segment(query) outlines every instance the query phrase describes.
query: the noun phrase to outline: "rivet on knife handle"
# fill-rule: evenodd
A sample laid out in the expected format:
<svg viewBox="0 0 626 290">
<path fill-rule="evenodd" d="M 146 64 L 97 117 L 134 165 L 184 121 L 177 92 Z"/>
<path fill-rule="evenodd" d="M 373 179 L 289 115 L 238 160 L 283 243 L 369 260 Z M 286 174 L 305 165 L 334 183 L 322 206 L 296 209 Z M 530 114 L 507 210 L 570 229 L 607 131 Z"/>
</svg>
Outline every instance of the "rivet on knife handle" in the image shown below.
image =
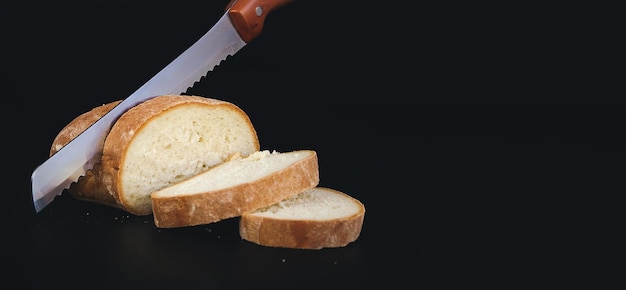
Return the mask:
<svg viewBox="0 0 626 290">
<path fill-rule="evenodd" d="M 294 0 L 231 0 L 227 8 L 231 21 L 242 39 L 247 43 L 257 37 L 262 31 L 266 17 L 272 11 Z"/>
</svg>

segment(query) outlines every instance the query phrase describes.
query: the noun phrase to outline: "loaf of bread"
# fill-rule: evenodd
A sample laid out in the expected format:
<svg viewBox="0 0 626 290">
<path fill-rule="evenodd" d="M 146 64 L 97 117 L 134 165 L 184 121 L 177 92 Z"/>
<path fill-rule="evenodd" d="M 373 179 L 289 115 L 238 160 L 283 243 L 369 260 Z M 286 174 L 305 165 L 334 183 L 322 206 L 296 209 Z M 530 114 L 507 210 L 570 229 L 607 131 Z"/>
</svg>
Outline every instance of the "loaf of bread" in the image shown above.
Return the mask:
<svg viewBox="0 0 626 290">
<path fill-rule="evenodd" d="M 319 179 L 318 156 L 314 150 L 299 150 L 283 153 L 266 150 L 261 151 L 257 134 L 247 114 L 234 104 L 225 101 L 197 96 L 167 95 L 146 100 L 122 114 L 107 134 L 99 162 L 67 190 L 76 199 L 100 203 L 119 208 L 135 215 L 153 214 L 155 225 L 160 228 L 173 228 L 207 224 L 230 218 L 239 217 L 239 232 L 242 239 L 262 246 L 305 249 L 316 249 L 342 247 L 356 240 L 360 236 L 366 208 L 359 200 L 334 189 L 318 187 Z M 120 102 L 116 101 L 95 108 L 75 118 L 58 133 L 50 149 L 51 156 L 85 130 Z"/>
<path fill-rule="evenodd" d="M 227 160 L 235 155 L 246 156 L 260 149 L 257 134 L 247 114 L 234 104 L 225 101 L 197 96 L 177 95 L 166 95 L 149 99 L 128 110 L 114 123 L 105 140 L 102 153 L 101 162 L 75 183 L 71 185 L 68 191 L 74 197 L 117 207 L 136 215 L 147 215 L 152 213 L 151 193 L 200 173 Z M 52 155 L 116 105 L 118 101 L 95 108 L 79 116 L 62 129 L 53 142 L 50 154 Z"/>
<path fill-rule="evenodd" d="M 235 156 L 228 161 L 220 164 L 202 173 L 173 185 L 158 190 L 151 194 L 155 226 L 162 228 L 169 228 L 191 226 L 211 223 L 230 218 L 268 206 L 290 197 L 294 196 L 305 190 L 316 186 L 319 182 L 319 175 L 317 155 L 314 150 L 299 150 L 282 153 L 265 150 L 256 152 L 244 158 Z"/>
<path fill-rule="evenodd" d="M 364 220 L 365 208 L 360 201 L 342 192 L 333 189 L 322 187 L 315 187 L 304 191 L 293 197 L 281 201 L 268 207 L 261 208 L 249 213 L 242 214 L 239 222 L 239 230 L 241 238 L 248 241 L 262 246 L 305 249 L 315 249 L 343 247 L 359 238 Z"/>
</svg>

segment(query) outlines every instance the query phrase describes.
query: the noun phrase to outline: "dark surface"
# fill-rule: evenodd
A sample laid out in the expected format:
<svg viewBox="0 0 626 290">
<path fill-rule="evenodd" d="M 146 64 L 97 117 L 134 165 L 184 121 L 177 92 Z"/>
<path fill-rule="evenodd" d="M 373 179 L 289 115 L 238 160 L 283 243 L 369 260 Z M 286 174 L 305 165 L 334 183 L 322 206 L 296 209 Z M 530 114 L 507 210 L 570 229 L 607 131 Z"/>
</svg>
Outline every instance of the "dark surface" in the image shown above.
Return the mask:
<svg viewBox="0 0 626 290">
<path fill-rule="evenodd" d="M 623 286 L 623 246 L 626 143 L 625 92 L 626 39 L 623 35 L 623 5 L 556 3 L 504 5 L 485 1 L 448 1 L 407 6 L 398 2 L 297 1 L 269 16 L 264 33 L 187 92 L 231 101 L 249 113 L 265 150 L 315 149 L 319 154 L 321 185 L 341 190 L 363 201 L 367 211 L 361 238 L 344 248 L 313 251 L 265 248 L 239 239 L 236 218 L 209 225 L 168 230 L 155 228 L 152 217 L 136 217 L 108 207 L 77 201 L 64 194 L 36 215 L 31 201 L 30 173 L 46 159 L 54 135 L 74 117 L 102 103 L 125 98 L 210 28 L 228 1 L 197 1 L 24 1 L 2 4 L 3 58 L 1 75 L 4 154 L 2 204 L 2 282 L 26 289 L 109 289 L 139 287 L 161 289 L 174 287 L 211 288 L 298 288 L 351 289 L 380 287 L 421 289 L 471 287 L 503 289 Z"/>
</svg>

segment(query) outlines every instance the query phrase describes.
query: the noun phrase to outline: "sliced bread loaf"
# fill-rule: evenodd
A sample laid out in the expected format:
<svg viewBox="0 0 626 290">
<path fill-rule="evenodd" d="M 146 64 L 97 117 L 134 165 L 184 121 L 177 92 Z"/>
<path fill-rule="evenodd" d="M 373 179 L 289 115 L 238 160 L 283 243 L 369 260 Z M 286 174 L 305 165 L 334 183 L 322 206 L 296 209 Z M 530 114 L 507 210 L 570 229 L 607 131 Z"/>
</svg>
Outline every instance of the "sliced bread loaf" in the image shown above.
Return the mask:
<svg viewBox="0 0 626 290">
<path fill-rule="evenodd" d="M 151 193 L 193 176 L 227 160 L 232 156 L 238 154 L 246 156 L 259 150 L 259 141 L 255 130 L 247 114 L 234 104 L 225 101 L 197 96 L 177 95 L 165 95 L 147 100 L 126 111 L 114 124 L 108 134 L 103 147 L 101 162 L 69 188 L 70 194 L 77 198 L 106 204 L 118 207 L 136 215 L 147 215 L 152 213 Z M 114 104 L 106 104 L 78 117 L 61 131 L 52 145 L 51 154 L 57 151 L 97 120 L 102 114 L 113 108 Z"/>
<path fill-rule="evenodd" d="M 354 241 L 359 237 L 363 224 L 365 212 L 365 207 L 360 201 L 342 192 L 330 188 L 316 187 L 304 191 L 297 195 L 267 207 L 261 208 L 249 213 L 245 213 L 241 216 L 239 229 L 242 239 L 264 246 L 275 247 L 307 249 L 316 249 L 338 247 L 342 247 Z"/>
<path fill-rule="evenodd" d="M 317 155 L 315 151 L 309 150 L 300 150 L 282 153 L 265 150 L 256 152 L 246 157 L 235 157 L 211 169 L 176 184 L 166 187 L 154 192 L 151 196 L 155 225 L 161 228 L 169 228 L 191 226 L 211 223 L 230 218 L 276 203 L 286 198 L 292 197 L 305 190 L 316 186 L 319 182 L 319 175 Z"/>
</svg>

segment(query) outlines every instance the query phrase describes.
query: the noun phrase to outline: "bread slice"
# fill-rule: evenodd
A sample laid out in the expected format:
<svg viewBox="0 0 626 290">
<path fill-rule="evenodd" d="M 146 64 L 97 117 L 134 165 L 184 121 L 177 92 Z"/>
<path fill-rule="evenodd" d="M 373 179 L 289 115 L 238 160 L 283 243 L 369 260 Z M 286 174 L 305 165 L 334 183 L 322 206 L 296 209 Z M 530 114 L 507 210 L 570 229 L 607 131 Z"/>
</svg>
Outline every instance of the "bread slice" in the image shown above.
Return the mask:
<svg viewBox="0 0 626 290">
<path fill-rule="evenodd" d="M 342 192 L 333 189 L 321 187 L 316 187 L 304 191 L 293 197 L 249 213 L 243 214 L 240 219 L 239 229 L 241 238 L 261 246 L 306 249 L 314 249 L 342 247 L 358 239 L 360 235 L 365 215 L 365 207 L 360 201 Z"/>
<path fill-rule="evenodd" d="M 259 150 L 259 141 L 255 130 L 247 114 L 234 104 L 225 101 L 197 96 L 179 95 L 165 95 L 149 99 L 128 110 L 114 123 L 105 140 L 100 164 L 96 164 L 92 170 L 69 188 L 70 194 L 77 198 L 115 206 L 136 215 L 147 215 L 152 213 L 151 193 L 193 176 L 227 160 L 237 154 L 246 156 Z M 52 155 L 112 108 L 116 104 L 106 104 L 78 117 L 67 125 L 58 135 L 51 148 Z"/>
<path fill-rule="evenodd" d="M 234 217 L 278 202 L 286 198 L 292 197 L 305 190 L 316 186 L 319 182 L 319 175 L 317 153 L 312 150 L 300 150 L 283 153 L 265 150 L 256 152 L 246 157 L 235 157 L 205 172 L 171 186 L 159 190 L 151 194 L 155 226 L 162 228 L 171 228 L 207 224 Z"/>
</svg>

